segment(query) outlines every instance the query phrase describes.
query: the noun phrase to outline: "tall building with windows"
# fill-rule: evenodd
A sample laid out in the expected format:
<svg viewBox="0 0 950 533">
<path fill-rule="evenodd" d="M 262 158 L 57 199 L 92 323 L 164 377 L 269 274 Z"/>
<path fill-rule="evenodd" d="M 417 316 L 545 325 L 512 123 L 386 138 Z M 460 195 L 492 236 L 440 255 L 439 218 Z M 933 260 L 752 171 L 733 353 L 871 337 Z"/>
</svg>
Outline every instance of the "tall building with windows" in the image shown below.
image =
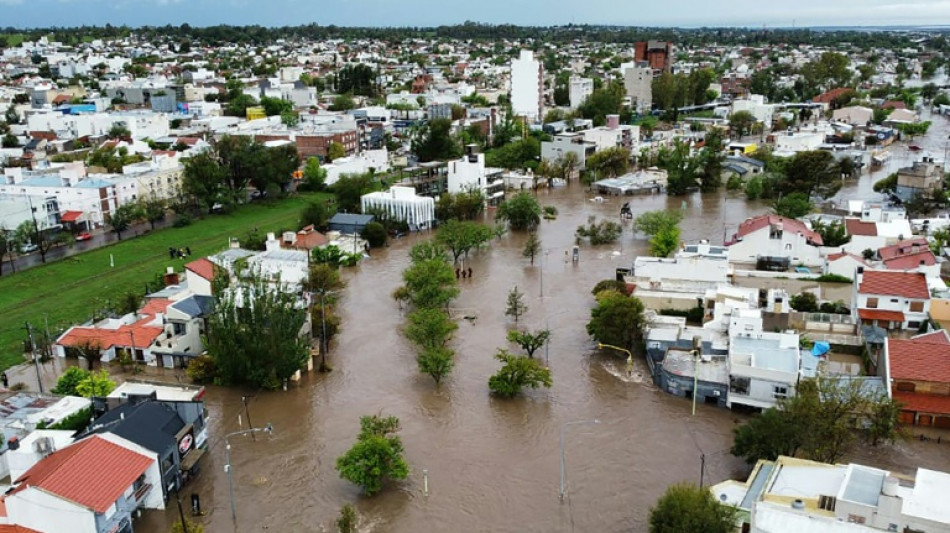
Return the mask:
<svg viewBox="0 0 950 533">
<path fill-rule="evenodd" d="M 536 59 L 532 51 L 528 50 L 522 50 L 519 58 L 511 60 L 511 101 L 513 113 L 526 119 L 531 122 L 540 121 L 543 116 L 542 102 L 543 88 L 543 71 L 541 62 Z"/>
</svg>

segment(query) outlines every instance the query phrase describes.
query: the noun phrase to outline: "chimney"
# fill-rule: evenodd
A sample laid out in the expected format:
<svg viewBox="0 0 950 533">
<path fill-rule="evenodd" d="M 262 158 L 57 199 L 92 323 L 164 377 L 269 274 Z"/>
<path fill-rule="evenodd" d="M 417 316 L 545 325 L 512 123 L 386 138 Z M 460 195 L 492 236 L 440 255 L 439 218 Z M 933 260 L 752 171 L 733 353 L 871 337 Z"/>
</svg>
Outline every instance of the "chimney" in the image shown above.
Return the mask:
<svg viewBox="0 0 950 533">
<path fill-rule="evenodd" d="M 238 239 L 234 238 L 230 238 L 229 241 L 229 248 L 232 249 L 236 249 L 240 248 L 240 243 Z"/>
<path fill-rule="evenodd" d="M 619 115 L 616 114 L 606 115 L 606 126 L 608 130 L 615 130 L 619 128 L 619 119 L 620 121 Z"/>
<path fill-rule="evenodd" d="M 265 244 L 265 248 L 268 252 L 272 251 L 276 251 L 280 249 L 280 245 L 278 240 L 273 232 L 269 232 L 267 235 L 267 240 Z"/>
<path fill-rule="evenodd" d="M 915 242 L 912 246 L 912 252 L 913 254 L 917 254 L 920 250 L 920 248 L 919 243 L 917 243 Z"/>
<path fill-rule="evenodd" d="M 180 280 L 178 274 L 174 272 L 174 267 L 167 267 L 166 272 L 163 277 L 163 282 L 166 287 L 174 285 L 178 285 Z"/>
</svg>

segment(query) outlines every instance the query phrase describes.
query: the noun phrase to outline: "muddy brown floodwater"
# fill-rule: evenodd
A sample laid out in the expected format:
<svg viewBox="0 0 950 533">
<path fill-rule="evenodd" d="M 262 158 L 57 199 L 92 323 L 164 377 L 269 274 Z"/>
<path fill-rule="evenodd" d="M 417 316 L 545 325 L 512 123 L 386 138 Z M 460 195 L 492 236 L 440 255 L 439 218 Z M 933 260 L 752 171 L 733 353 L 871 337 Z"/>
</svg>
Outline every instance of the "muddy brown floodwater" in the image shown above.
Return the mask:
<svg viewBox="0 0 950 533">
<path fill-rule="evenodd" d="M 428 237 L 420 234 L 396 241 L 347 275 L 349 285 L 341 302 L 343 328 L 329 355 L 333 373 L 308 375 L 288 392 L 262 392 L 248 404 L 254 425 L 274 424 L 274 436 L 230 439 L 237 521 L 231 521 L 223 435 L 240 429 L 241 395 L 257 392 L 210 387 L 206 399 L 210 414 L 211 448 L 200 475 L 183 492 L 200 494 L 207 532 L 248 532 L 265 530 L 287 532 L 335 531 L 333 523 L 342 504 L 353 502 L 364 520 L 361 532 L 460 532 L 645 531 L 649 508 L 669 484 L 681 481 L 700 482 L 700 454 L 706 454 L 706 484 L 747 473 L 744 464 L 728 454 L 738 414 L 701 404 L 692 418 L 689 403 L 653 388 L 645 364 L 638 360 L 633 378 L 627 378 L 622 356 L 597 353 L 584 328 L 593 300 L 590 287 L 646 251 L 645 240 L 634 238 L 627 222 L 622 244 L 602 247 L 582 246 L 578 265 L 565 261 L 576 227 L 592 215 L 615 218 L 623 200 L 614 197 L 595 204 L 581 186 L 575 186 L 539 193 L 542 204 L 558 206 L 558 220 L 543 222 L 539 231 L 546 255 L 533 266 L 521 255 L 525 235 L 510 232 L 470 258 L 474 279 L 460 280 L 461 294 L 454 305 L 478 316 L 473 322 L 462 320 L 455 339 L 456 365 L 440 388 L 416 369 L 415 352 L 400 333 L 405 316 L 390 296 L 399 283 L 412 244 Z M 519 326 L 537 328 L 548 322 L 553 332 L 549 356 L 555 384 L 512 401 L 490 397 L 486 381 L 499 367 L 493 356 L 514 324 L 504 317 L 504 297 L 514 284 L 527 294 L 528 311 Z M 360 416 L 377 413 L 399 416 L 411 476 L 373 497 L 362 497 L 356 487 L 338 477 L 333 462 L 353 444 Z M 650 196 L 629 198 L 634 212 L 685 206 L 684 238 L 719 241 L 743 219 L 767 211 L 767 204 L 746 202 L 742 196 L 696 195 L 684 199 Z M 917 464 L 948 469 L 950 447 L 910 443 L 895 448 L 884 459 L 904 467 Z M 165 512 L 148 512 L 135 525 L 139 532 L 164 533 L 178 514 L 173 505 Z M 569 425 L 564 436 L 569 497 L 559 502 L 560 434 L 564 422 L 599 419 L 599 425 Z M 883 175 L 864 176 L 847 189 L 862 192 Z M 428 496 L 423 491 L 423 471 L 428 471 Z"/>
</svg>

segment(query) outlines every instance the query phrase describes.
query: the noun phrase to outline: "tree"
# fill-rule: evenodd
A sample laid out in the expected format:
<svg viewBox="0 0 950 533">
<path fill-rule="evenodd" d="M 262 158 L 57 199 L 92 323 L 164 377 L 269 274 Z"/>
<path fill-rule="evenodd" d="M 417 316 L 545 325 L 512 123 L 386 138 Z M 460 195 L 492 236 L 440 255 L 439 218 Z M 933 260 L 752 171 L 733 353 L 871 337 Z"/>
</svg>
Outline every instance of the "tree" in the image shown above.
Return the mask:
<svg viewBox="0 0 950 533">
<path fill-rule="evenodd" d="M 377 75 L 376 71 L 367 64 L 360 63 L 358 64 L 349 64 L 340 69 L 337 75 L 337 81 L 336 90 L 341 93 L 347 93 L 362 96 L 373 97 L 378 94 Z"/>
<path fill-rule="evenodd" d="M 485 158 L 486 166 L 503 168 L 508 169 L 518 169 L 533 168 L 539 164 L 538 160 L 541 154 L 541 148 L 540 141 L 534 137 L 528 137 L 524 139 L 518 139 L 493 149 L 486 153 Z"/>
<path fill-rule="evenodd" d="M 454 333 L 458 329 L 458 325 L 452 320 L 444 310 L 432 308 L 422 308 L 411 313 L 408 317 L 409 323 L 404 331 L 407 339 L 424 349 L 444 348 Z"/>
<path fill-rule="evenodd" d="M 331 162 L 338 159 L 345 157 L 346 153 L 345 148 L 341 143 L 334 141 L 330 143 L 330 144 L 327 150 L 327 159 Z"/>
<path fill-rule="evenodd" d="M 730 533 L 735 530 L 736 510 L 715 500 L 710 491 L 705 488 L 689 484 L 676 484 L 669 487 L 654 507 L 650 508 L 649 533 L 679 533 L 692 532 L 715 533 Z"/>
<path fill-rule="evenodd" d="M 620 147 L 615 147 L 598 151 L 587 159 L 586 166 L 588 172 L 591 172 L 599 178 L 609 178 L 621 176 L 626 173 L 630 162 L 630 151 Z"/>
<path fill-rule="evenodd" d="M 358 529 L 358 516 L 353 504 L 346 504 L 341 508 L 339 517 L 336 522 L 339 533 L 357 533 Z"/>
<path fill-rule="evenodd" d="M 666 170 L 668 174 L 667 193 L 673 195 L 683 195 L 697 186 L 697 182 L 702 173 L 702 161 L 700 157 L 690 156 L 690 147 L 687 143 L 676 140 L 672 149 L 662 148 L 658 156 L 657 166 Z"/>
<path fill-rule="evenodd" d="M 734 443 L 730 452 L 735 456 L 744 458 L 748 464 L 753 464 L 760 459 L 774 460 L 779 456 L 795 456 L 802 443 L 802 434 L 796 424 L 789 423 L 789 417 L 778 409 L 770 408 L 765 410 L 758 416 L 748 423 L 734 429 Z"/>
<path fill-rule="evenodd" d="M 790 298 L 789 303 L 794 310 L 801 312 L 810 313 L 817 312 L 819 308 L 816 294 L 810 292 L 802 292 L 795 295 Z"/>
<path fill-rule="evenodd" d="M 623 294 L 627 294 L 627 287 L 625 282 L 617 279 L 604 279 L 597 283 L 590 293 L 595 296 L 599 293 L 606 290 L 612 290 Z"/>
<path fill-rule="evenodd" d="M 526 313 L 528 308 L 524 301 L 524 293 L 521 292 L 516 285 L 509 292 L 507 298 L 505 315 L 511 317 L 518 323 L 519 318 Z"/>
<path fill-rule="evenodd" d="M 110 379 L 107 371 L 103 369 L 98 372 L 91 372 L 84 378 L 77 383 L 75 387 L 75 392 L 80 396 L 88 398 L 96 397 L 98 398 L 105 397 L 116 388 L 116 383 Z"/>
<path fill-rule="evenodd" d="M 706 133 L 705 141 L 705 145 L 699 157 L 700 161 L 701 172 L 699 177 L 700 183 L 700 188 L 702 192 L 711 192 L 717 190 L 721 184 L 721 179 L 725 157 L 723 153 L 723 139 L 719 129 L 715 128 Z"/>
<path fill-rule="evenodd" d="M 836 221 L 828 223 L 824 223 L 817 219 L 813 224 L 813 230 L 817 232 L 822 238 L 823 245 L 827 247 L 838 247 L 848 243 L 851 239 L 844 224 L 840 221 Z"/>
<path fill-rule="evenodd" d="M 454 365 L 453 359 L 454 353 L 452 350 L 444 347 L 431 347 L 427 348 L 423 348 L 417 357 L 417 362 L 420 372 L 427 374 L 432 377 L 438 386 L 442 378 L 449 373 Z"/>
<path fill-rule="evenodd" d="M 541 242 L 536 232 L 530 232 L 522 253 L 524 257 L 529 257 L 532 266 L 535 258 L 535 257 L 541 250 Z"/>
<path fill-rule="evenodd" d="M 575 232 L 575 236 L 579 245 L 580 238 L 587 238 L 591 245 L 598 245 L 616 242 L 621 235 L 622 231 L 622 226 L 618 222 L 603 219 L 598 222 L 592 214 L 588 219 L 587 225 L 578 226 Z"/>
<path fill-rule="evenodd" d="M 140 211 L 142 215 L 150 224 L 151 229 L 155 229 L 155 224 L 165 218 L 167 209 L 166 203 L 164 201 L 157 198 L 149 198 L 141 201 L 140 204 Z"/>
<path fill-rule="evenodd" d="M 507 222 L 510 229 L 521 231 L 535 229 L 540 222 L 541 216 L 541 208 L 536 198 L 530 194 L 525 192 L 521 192 L 499 205 L 496 211 L 496 220 L 503 222 Z"/>
<path fill-rule="evenodd" d="M 32 219 L 28 219 L 17 226 L 12 240 L 14 245 L 18 248 L 24 244 L 31 243 L 36 245 L 41 255 L 41 260 L 45 263 L 47 253 L 54 243 L 49 234 L 46 227 L 39 225 Z"/>
<path fill-rule="evenodd" d="M 385 246 L 388 239 L 388 235 L 385 226 L 379 222 L 374 221 L 367 224 L 361 233 L 361 237 L 367 241 L 370 247 L 377 248 Z"/>
<path fill-rule="evenodd" d="M 185 523 L 187 528 L 187 532 L 183 527 L 181 521 L 176 521 L 172 524 L 171 528 L 170 533 L 205 533 L 205 527 L 200 523 L 185 519 Z"/>
<path fill-rule="evenodd" d="M 304 365 L 308 356 L 308 343 L 299 334 L 306 319 L 305 310 L 298 308 L 296 295 L 282 290 L 275 290 L 268 281 L 259 275 L 254 274 L 240 286 L 217 290 L 215 307 L 208 320 L 205 344 L 217 367 L 217 381 L 224 385 L 243 384 L 274 389 L 278 387 Z M 272 280 L 277 285 L 281 284 L 279 279 Z"/>
<path fill-rule="evenodd" d="M 752 126 L 758 121 L 750 111 L 738 111 L 730 115 L 729 122 L 730 132 L 734 133 L 738 139 L 751 132 Z"/>
<path fill-rule="evenodd" d="M 509 342 L 517 344 L 527 353 L 528 357 L 533 357 L 534 352 L 548 342 L 551 336 L 550 330 L 545 329 L 534 332 L 512 330 L 508 332 L 507 338 Z"/>
<path fill-rule="evenodd" d="M 669 257 L 679 250 L 681 243 L 681 229 L 677 226 L 663 228 L 649 239 L 650 253 L 655 257 Z"/>
<path fill-rule="evenodd" d="M 485 196 L 480 188 L 472 187 L 457 193 L 442 193 L 436 203 L 436 218 L 440 221 L 446 221 L 451 219 L 466 220 L 472 220 L 478 217 L 484 209 L 485 200 Z"/>
<path fill-rule="evenodd" d="M 833 196 L 840 190 L 842 183 L 836 162 L 831 151 L 814 151 L 800 152 L 790 159 L 785 166 L 785 179 L 780 182 L 780 193 L 789 194 L 797 192 L 805 194 L 809 198 L 813 197 L 826 198 Z"/>
<path fill-rule="evenodd" d="M 439 118 L 431 120 L 418 129 L 411 137 L 411 149 L 421 162 L 427 162 L 439 160 L 448 160 L 457 157 L 461 153 L 460 149 L 451 133 L 451 120 Z"/>
<path fill-rule="evenodd" d="M 274 116 L 281 115 L 286 112 L 292 112 L 293 108 L 293 104 L 289 101 L 279 98 L 275 98 L 264 96 L 260 99 L 260 104 L 264 109 L 266 116 Z"/>
<path fill-rule="evenodd" d="M 524 387 L 538 388 L 542 386 L 550 388 L 553 382 L 550 369 L 545 367 L 538 361 L 530 357 L 514 355 L 503 349 L 499 349 L 494 358 L 503 363 L 502 367 L 495 375 L 491 376 L 488 383 L 491 392 L 501 397 L 510 398 L 519 394 Z"/>
<path fill-rule="evenodd" d="M 783 217 L 795 219 L 802 217 L 808 214 L 813 210 L 813 206 L 809 198 L 806 194 L 796 192 L 782 197 L 774 201 L 772 205 L 772 209 L 775 214 Z"/>
<path fill-rule="evenodd" d="M 129 228 L 134 222 L 142 218 L 143 214 L 140 206 L 134 203 L 127 203 L 119 206 L 109 215 L 109 223 L 113 230 L 116 234 L 118 239 L 121 240 L 123 232 Z"/>
<path fill-rule="evenodd" d="M 299 226 L 304 227 L 311 225 L 322 232 L 326 227 L 331 215 L 330 209 L 324 202 L 309 202 L 301 212 Z"/>
<path fill-rule="evenodd" d="M 593 120 L 595 126 L 603 126 L 606 122 L 606 115 L 618 114 L 621 112 L 625 91 L 623 84 L 619 82 L 613 82 L 593 91 L 581 104 L 576 111 L 584 118 Z"/>
<path fill-rule="evenodd" d="M 19 146 L 19 141 L 16 135 L 8 131 L 2 138 L 2 148 L 14 148 Z"/>
<path fill-rule="evenodd" d="M 225 114 L 231 116 L 242 117 L 246 117 L 247 113 L 247 108 L 256 106 L 258 102 L 255 98 L 247 94 L 241 93 L 228 101 L 225 107 Z"/>
<path fill-rule="evenodd" d="M 130 138 L 131 135 L 129 130 L 124 124 L 120 123 L 114 123 L 109 130 L 107 134 L 110 139 L 123 139 Z"/>
<path fill-rule="evenodd" d="M 298 186 L 297 190 L 303 192 L 308 192 L 321 191 L 325 188 L 325 184 L 327 176 L 327 171 L 321 167 L 319 159 L 315 157 L 311 157 L 306 160 L 303 171 L 303 177 L 302 181 Z"/>
<path fill-rule="evenodd" d="M 15 257 L 22 243 L 18 242 L 17 232 L 8 230 L 0 225 L 0 276 L 3 272 L 3 262 L 4 256 L 7 256 L 13 272 L 16 272 Z"/>
<path fill-rule="evenodd" d="M 451 267 L 442 259 L 426 259 L 418 262 L 414 261 L 411 266 L 403 272 L 403 280 L 409 293 L 410 301 L 416 308 L 445 308 L 458 294 L 459 290 L 456 286 L 456 280 Z"/>
<path fill-rule="evenodd" d="M 212 152 L 203 152 L 190 157 L 184 161 L 183 182 L 182 186 L 185 193 L 192 197 L 210 213 L 215 204 L 221 202 L 224 196 L 226 188 L 225 182 L 227 174 L 226 169 L 221 166 Z"/>
<path fill-rule="evenodd" d="M 360 486 L 366 495 L 371 495 L 381 491 L 386 480 L 398 480 L 408 478 L 409 468 L 402 455 L 404 450 L 401 440 L 396 434 L 399 430 L 399 420 L 395 417 L 382 417 L 378 415 L 360 417 L 361 430 L 353 447 L 336 460 L 336 469 L 340 472 L 340 477 Z"/>
<path fill-rule="evenodd" d="M 607 290 L 596 295 L 596 305 L 591 311 L 591 318 L 586 327 L 587 333 L 599 342 L 614 345 L 632 350 L 641 337 L 645 323 L 643 303 L 639 299 L 611 290 Z"/>
<path fill-rule="evenodd" d="M 58 395 L 67 396 L 79 396 L 77 389 L 78 385 L 89 377 L 92 372 L 78 367 L 74 366 L 66 369 L 57 381 L 57 385 L 51 392 Z"/>
<path fill-rule="evenodd" d="M 337 203 L 339 210 L 343 212 L 358 212 L 361 205 L 361 197 L 366 194 L 378 190 L 379 186 L 378 182 L 372 174 L 367 173 L 363 174 L 342 175 L 329 189 L 336 195 Z"/>
<path fill-rule="evenodd" d="M 440 226 L 436 235 L 436 241 L 450 251 L 453 257 L 453 263 L 457 263 L 459 259 L 463 254 L 467 257 L 469 251 L 476 249 L 489 242 L 492 236 L 492 228 L 473 222 L 461 222 L 453 219 Z"/>
<path fill-rule="evenodd" d="M 634 226 L 636 230 L 649 236 L 653 236 L 668 228 L 677 227 L 681 221 L 683 217 L 682 211 L 676 210 L 658 210 L 654 211 L 648 211 L 641 214 L 634 220 Z"/>
<path fill-rule="evenodd" d="M 358 107 L 355 101 L 349 94 L 342 94 L 335 97 L 329 107 L 330 111 L 347 111 Z"/>
</svg>

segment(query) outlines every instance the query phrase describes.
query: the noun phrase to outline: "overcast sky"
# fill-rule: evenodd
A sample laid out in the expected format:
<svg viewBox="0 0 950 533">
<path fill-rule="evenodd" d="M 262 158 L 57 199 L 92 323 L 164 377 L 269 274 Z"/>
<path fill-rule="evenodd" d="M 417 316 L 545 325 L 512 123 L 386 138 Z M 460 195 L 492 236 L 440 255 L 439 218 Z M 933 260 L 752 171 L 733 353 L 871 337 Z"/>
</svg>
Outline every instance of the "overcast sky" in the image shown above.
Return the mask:
<svg viewBox="0 0 950 533">
<path fill-rule="evenodd" d="M 657 26 L 782 26 L 903 25 L 950 25 L 950 0 L 796 0 L 789 2 L 762 0 L 482 0 L 471 2 L 454 0 L 0 0 L 0 27 L 11 25 L 21 27 L 121 24 L 138 25 L 190 24 L 195 25 L 234 24 L 293 25 L 310 23 L 356 26 L 423 26 L 460 23 L 469 20 L 490 23 L 510 23 L 522 25 L 546 25 L 578 23 Z"/>
</svg>

